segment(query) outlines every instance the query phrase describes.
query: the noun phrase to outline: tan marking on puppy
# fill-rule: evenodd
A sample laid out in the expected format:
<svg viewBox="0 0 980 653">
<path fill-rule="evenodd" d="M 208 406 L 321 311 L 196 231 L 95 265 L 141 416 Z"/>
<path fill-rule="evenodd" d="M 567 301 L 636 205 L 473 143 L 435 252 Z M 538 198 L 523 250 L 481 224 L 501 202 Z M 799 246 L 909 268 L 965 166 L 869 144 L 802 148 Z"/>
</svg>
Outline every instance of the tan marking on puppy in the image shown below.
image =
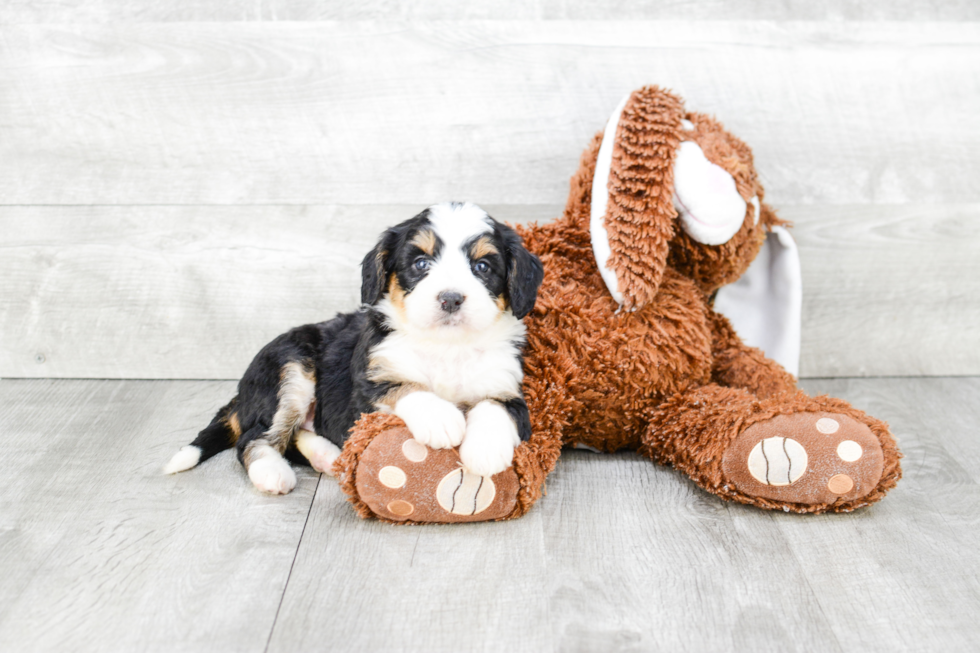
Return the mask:
<svg viewBox="0 0 980 653">
<path fill-rule="evenodd" d="M 508 302 L 504 295 L 501 295 L 496 298 L 495 302 L 498 309 L 502 314 L 509 306 Z"/>
<path fill-rule="evenodd" d="M 244 451 L 242 456 L 243 464 L 247 472 L 252 463 L 260 457 L 259 453 L 263 447 L 271 446 L 269 442 L 263 438 L 259 438 L 250 442 L 249 442 Z"/>
<path fill-rule="evenodd" d="M 492 254 L 499 254 L 499 251 L 488 234 L 480 237 L 470 246 L 469 250 L 470 258 L 475 261 Z"/>
<path fill-rule="evenodd" d="M 431 230 L 427 230 L 418 231 L 411 242 L 429 256 L 433 255 L 437 244 L 435 235 Z"/>
<path fill-rule="evenodd" d="M 396 316 L 400 322 L 405 323 L 407 319 L 405 304 L 406 293 L 399 283 L 396 275 L 392 274 L 389 281 L 388 288 L 388 297 L 396 312 Z"/>
<path fill-rule="evenodd" d="M 231 432 L 230 443 L 234 446 L 241 435 L 241 428 L 239 419 L 237 413 L 231 413 L 225 420 L 225 422 Z"/>
<path fill-rule="evenodd" d="M 243 460 L 247 469 L 255 454 L 255 450 L 262 445 L 267 445 L 282 454 L 293 437 L 294 431 L 303 424 L 310 406 L 314 399 L 315 387 L 315 377 L 312 370 L 305 369 L 299 362 L 289 362 L 282 367 L 280 375 L 281 380 L 278 395 L 278 404 L 272 425 L 261 438 L 249 443 L 243 453 Z"/>
<path fill-rule="evenodd" d="M 387 393 L 375 402 L 376 407 L 387 409 L 391 413 L 399 400 L 410 393 L 420 391 L 428 391 L 429 389 L 421 384 L 413 383 L 404 383 L 393 388 Z M 369 366 L 369 377 L 373 381 L 385 381 L 392 382 L 391 371 L 384 369 L 384 362 L 382 359 L 377 370 L 378 378 L 375 377 L 376 370 Z M 390 376 L 387 378 L 381 378 L 386 372 Z"/>
</svg>

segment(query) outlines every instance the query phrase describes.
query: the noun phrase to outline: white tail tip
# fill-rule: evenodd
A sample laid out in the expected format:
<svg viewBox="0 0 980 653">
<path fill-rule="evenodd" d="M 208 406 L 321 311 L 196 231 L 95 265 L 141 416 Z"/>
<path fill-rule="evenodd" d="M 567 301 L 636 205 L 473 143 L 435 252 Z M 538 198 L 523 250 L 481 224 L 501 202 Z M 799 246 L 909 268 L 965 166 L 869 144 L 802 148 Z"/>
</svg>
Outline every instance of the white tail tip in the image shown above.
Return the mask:
<svg viewBox="0 0 980 653">
<path fill-rule="evenodd" d="M 192 468 L 196 466 L 200 460 L 201 454 L 201 449 L 193 445 L 186 445 L 177 452 L 165 466 L 163 470 L 165 474 L 172 474 L 184 471 Z"/>
</svg>

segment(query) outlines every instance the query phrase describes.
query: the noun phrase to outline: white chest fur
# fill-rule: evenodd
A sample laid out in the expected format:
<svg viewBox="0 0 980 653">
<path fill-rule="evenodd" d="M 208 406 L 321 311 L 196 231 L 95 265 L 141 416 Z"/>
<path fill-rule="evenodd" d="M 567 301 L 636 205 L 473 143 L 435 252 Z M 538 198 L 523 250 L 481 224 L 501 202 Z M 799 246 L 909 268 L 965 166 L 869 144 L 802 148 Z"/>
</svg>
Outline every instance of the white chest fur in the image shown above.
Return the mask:
<svg viewBox="0 0 980 653">
<path fill-rule="evenodd" d="M 372 370 L 381 380 L 409 382 L 420 384 L 442 398 L 456 404 L 474 404 L 485 398 L 502 398 L 518 396 L 523 375 L 518 346 L 524 341 L 525 328 L 522 322 L 508 314 L 503 314 L 490 329 L 462 337 L 439 338 L 436 334 L 395 331 L 371 351 Z"/>
</svg>

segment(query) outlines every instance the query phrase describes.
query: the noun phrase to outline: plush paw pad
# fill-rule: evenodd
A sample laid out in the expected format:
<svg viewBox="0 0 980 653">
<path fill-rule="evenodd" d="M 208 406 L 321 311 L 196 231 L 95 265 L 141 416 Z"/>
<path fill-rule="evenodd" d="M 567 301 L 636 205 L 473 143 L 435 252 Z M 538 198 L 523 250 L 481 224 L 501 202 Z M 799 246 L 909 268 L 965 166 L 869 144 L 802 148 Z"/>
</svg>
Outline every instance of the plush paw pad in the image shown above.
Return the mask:
<svg viewBox="0 0 980 653">
<path fill-rule="evenodd" d="M 478 475 L 459 468 L 446 475 L 440 482 L 436 490 L 437 501 L 444 510 L 455 515 L 476 515 L 486 510 L 492 503 L 495 497 L 496 491 L 495 485 L 491 477 Z"/>
<path fill-rule="evenodd" d="M 870 493 L 878 483 L 883 469 L 883 454 L 877 439 L 867 426 L 845 415 L 829 413 L 799 413 L 790 415 L 782 415 L 752 425 L 739 435 L 725 453 L 722 463 L 725 476 L 738 490 L 748 495 L 778 501 L 811 505 L 852 501 Z"/>
<path fill-rule="evenodd" d="M 458 449 L 430 449 L 417 442 L 406 428 L 395 428 L 379 434 L 361 454 L 354 474 L 358 496 L 379 516 L 395 521 L 432 522 L 458 522 L 494 520 L 510 514 L 516 506 L 520 482 L 512 467 L 492 476 L 481 476 L 462 469 Z"/>
</svg>

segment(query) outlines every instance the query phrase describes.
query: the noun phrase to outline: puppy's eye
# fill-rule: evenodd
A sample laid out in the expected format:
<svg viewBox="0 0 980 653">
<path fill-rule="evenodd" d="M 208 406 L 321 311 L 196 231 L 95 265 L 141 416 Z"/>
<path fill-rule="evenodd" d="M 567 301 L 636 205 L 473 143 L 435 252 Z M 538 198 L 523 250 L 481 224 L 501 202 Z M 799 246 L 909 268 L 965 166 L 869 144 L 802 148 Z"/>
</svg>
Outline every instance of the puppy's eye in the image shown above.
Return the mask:
<svg viewBox="0 0 980 653">
<path fill-rule="evenodd" d="M 424 257 L 420 257 L 414 261 L 414 268 L 419 271 L 427 270 L 430 266 L 430 261 Z"/>
<path fill-rule="evenodd" d="M 478 273 L 485 274 L 489 272 L 490 268 L 489 264 L 485 261 L 482 260 L 475 263 L 474 268 Z"/>
</svg>

